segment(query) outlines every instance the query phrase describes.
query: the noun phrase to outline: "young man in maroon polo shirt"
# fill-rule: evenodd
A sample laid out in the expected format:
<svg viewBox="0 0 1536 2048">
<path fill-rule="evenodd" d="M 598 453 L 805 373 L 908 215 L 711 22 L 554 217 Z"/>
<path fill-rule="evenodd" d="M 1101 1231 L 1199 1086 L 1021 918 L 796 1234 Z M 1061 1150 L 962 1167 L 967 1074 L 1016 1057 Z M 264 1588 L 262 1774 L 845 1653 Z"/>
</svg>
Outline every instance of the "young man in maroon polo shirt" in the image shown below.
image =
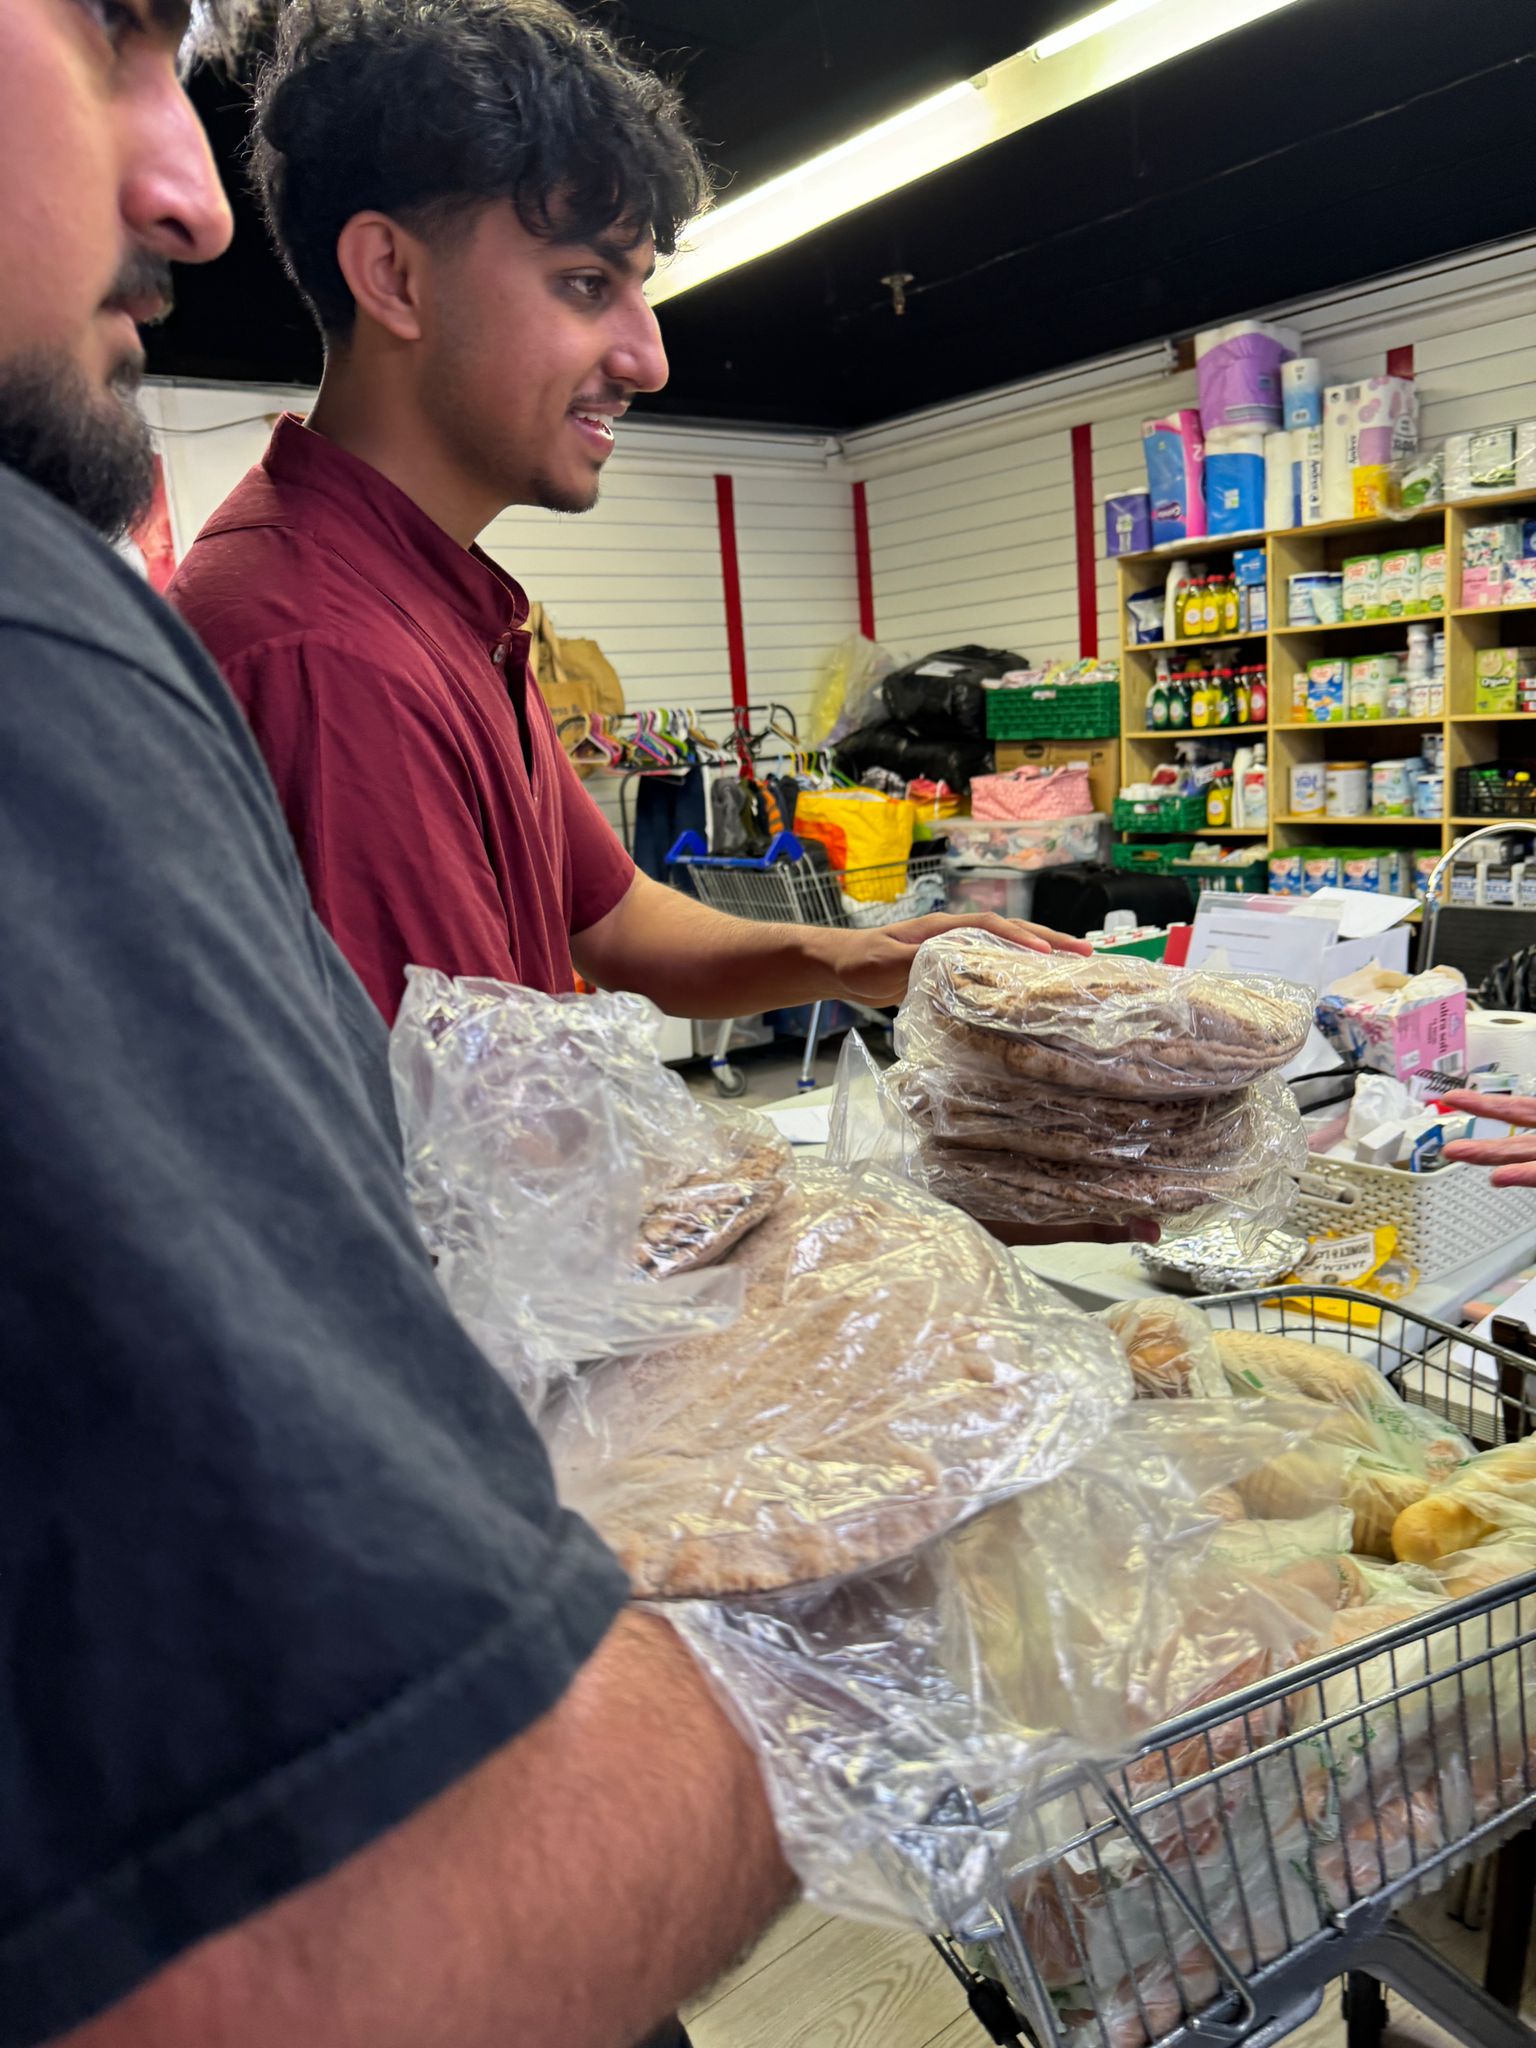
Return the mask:
<svg viewBox="0 0 1536 2048">
<path fill-rule="evenodd" d="M 917 944 L 953 923 L 991 924 L 1027 944 L 1087 949 L 1024 924 L 928 917 L 876 933 L 753 924 L 721 916 L 638 873 L 571 769 L 527 668 L 526 597 L 474 542 L 508 504 L 587 511 L 630 399 L 665 383 L 668 363 L 643 290 L 649 271 L 707 199 L 707 182 L 674 93 L 551 0 L 293 0 L 257 99 L 255 166 L 272 234 L 324 332 L 327 367 L 313 412 L 280 421 L 266 455 L 201 531 L 170 593 L 225 672 L 267 758 L 319 912 L 389 1021 L 411 962 L 565 991 L 575 978 L 640 991 L 674 1014 L 717 1018 L 840 995 L 881 1005 L 901 999 Z"/>
</svg>

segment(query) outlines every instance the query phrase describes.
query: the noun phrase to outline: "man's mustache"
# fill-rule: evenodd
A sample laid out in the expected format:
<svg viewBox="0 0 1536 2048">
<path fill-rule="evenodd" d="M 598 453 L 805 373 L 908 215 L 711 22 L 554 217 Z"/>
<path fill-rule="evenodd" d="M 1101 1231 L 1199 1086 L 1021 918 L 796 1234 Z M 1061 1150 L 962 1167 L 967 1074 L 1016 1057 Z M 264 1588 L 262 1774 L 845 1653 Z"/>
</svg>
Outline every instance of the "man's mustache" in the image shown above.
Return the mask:
<svg viewBox="0 0 1536 2048">
<path fill-rule="evenodd" d="M 140 250 L 131 255 L 122 266 L 104 303 L 108 309 L 128 311 L 141 325 L 154 325 L 168 317 L 174 306 L 173 271 L 168 261 Z"/>
</svg>

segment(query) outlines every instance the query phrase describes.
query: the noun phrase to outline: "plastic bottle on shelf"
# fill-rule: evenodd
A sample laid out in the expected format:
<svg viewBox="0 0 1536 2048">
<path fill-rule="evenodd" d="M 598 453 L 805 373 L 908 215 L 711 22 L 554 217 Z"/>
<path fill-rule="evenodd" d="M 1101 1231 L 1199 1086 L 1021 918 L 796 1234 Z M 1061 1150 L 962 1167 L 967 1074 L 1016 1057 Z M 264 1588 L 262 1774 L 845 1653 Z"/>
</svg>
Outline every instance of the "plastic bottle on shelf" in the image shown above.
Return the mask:
<svg viewBox="0 0 1536 2048">
<path fill-rule="evenodd" d="M 1241 821 L 1245 829 L 1267 829 L 1269 821 L 1268 807 L 1267 754 L 1266 743 L 1260 742 L 1255 746 L 1252 764 L 1245 773 L 1241 798 L 1242 814 Z"/>
<path fill-rule="evenodd" d="M 1206 804 L 1206 822 L 1209 827 L 1220 829 L 1232 824 L 1232 770 L 1225 769 L 1220 771 L 1209 787 Z"/>
<path fill-rule="evenodd" d="M 1215 679 L 1216 695 L 1215 718 L 1213 722 L 1220 727 L 1229 727 L 1237 722 L 1236 714 L 1237 706 L 1233 672 L 1229 667 L 1217 670 Z"/>
<path fill-rule="evenodd" d="M 1168 696 L 1168 723 L 1171 730 L 1187 730 L 1191 722 L 1191 697 L 1189 676 L 1187 670 L 1182 668 L 1171 675 Z"/>
<path fill-rule="evenodd" d="M 1165 681 L 1163 662 L 1159 662 L 1158 671 L 1148 694 L 1146 712 L 1147 729 L 1153 731 L 1164 731 L 1169 726 L 1169 711 L 1167 685 Z"/>
<path fill-rule="evenodd" d="M 1201 670 L 1191 674 L 1191 716 L 1190 723 L 1193 730 L 1204 730 L 1214 724 L 1208 675 Z"/>
<path fill-rule="evenodd" d="M 1244 806 L 1244 793 L 1245 783 L 1253 765 L 1254 750 L 1247 746 L 1239 746 L 1235 752 L 1232 766 L 1231 825 L 1236 828 L 1243 828 L 1247 822 Z"/>
<path fill-rule="evenodd" d="M 1205 585 L 1203 579 L 1195 576 L 1187 580 L 1181 602 L 1179 617 L 1181 638 L 1192 639 L 1200 637 L 1203 632 L 1203 616 L 1205 600 Z"/>
<path fill-rule="evenodd" d="M 1249 722 L 1255 725 L 1262 725 L 1268 723 L 1269 709 L 1267 665 L 1256 664 L 1249 670 Z"/>
<path fill-rule="evenodd" d="M 1234 577 L 1229 577 L 1223 580 L 1221 594 L 1222 610 L 1221 631 L 1226 634 L 1236 634 L 1242 629 L 1242 605 L 1241 594 Z"/>
<path fill-rule="evenodd" d="M 1235 710 L 1234 723 L 1240 727 L 1246 727 L 1250 722 L 1251 680 L 1251 671 L 1247 667 L 1237 670 L 1234 678 Z"/>
<path fill-rule="evenodd" d="M 1221 589 L 1222 578 L 1210 577 L 1204 583 L 1201 596 L 1201 619 L 1200 632 L 1203 637 L 1214 637 L 1220 633 L 1222 608 Z"/>
</svg>

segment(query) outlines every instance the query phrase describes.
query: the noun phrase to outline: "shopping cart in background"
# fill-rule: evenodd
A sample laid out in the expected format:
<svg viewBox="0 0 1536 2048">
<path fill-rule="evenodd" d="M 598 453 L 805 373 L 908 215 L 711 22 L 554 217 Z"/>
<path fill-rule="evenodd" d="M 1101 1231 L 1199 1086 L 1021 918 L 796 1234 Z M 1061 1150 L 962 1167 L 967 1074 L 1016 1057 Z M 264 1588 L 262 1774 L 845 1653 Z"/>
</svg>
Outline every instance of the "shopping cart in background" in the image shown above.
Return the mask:
<svg viewBox="0 0 1536 2048">
<path fill-rule="evenodd" d="M 1375 2048 L 1386 2020 L 1383 1984 L 1471 2048 L 1533 2048 L 1536 2035 L 1517 2018 L 1531 1925 L 1536 1747 L 1536 1572 L 1438 1606 L 1214 1701 L 1152 1732 L 1123 1768 L 1070 1767 L 1048 1780 L 1020 1823 L 1004 1801 L 969 1804 L 969 1820 L 1012 1831 L 1013 1867 L 1007 1880 L 967 1924 L 935 1943 L 994 2042 L 1049 2048 L 1197 2048 L 1201 2042 L 1269 2048 L 1314 2013 L 1329 1982 L 1344 1977 L 1349 2048 Z M 1452 1422 L 1481 1449 L 1522 1438 L 1536 1426 L 1531 1361 L 1384 1301 L 1369 1328 L 1336 1317 L 1366 1299 L 1342 1289 L 1297 1286 L 1210 1298 L 1199 1304 L 1220 1327 L 1270 1330 L 1370 1359 L 1405 1398 Z M 1485 1985 L 1479 1986 L 1418 1936 L 1396 1909 L 1497 1852 Z"/>
<path fill-rule="evenodd" d="M 914 854 L 902 861 L 840 870 L 819 857 L 823 849 L 786 831 L 775 835 L 764 854 L 756 858 L 711 856 L 701 835 L 685 832 L 669 852 L 668 866 L 685 873 L 698 899 L 721 912 L 752 921 L 851 928 L 878 928 L 944 909 L 946 899 L 941 860 L 935 855 Z M 728 1058 L 734 1020 L 723 1021 L 710 1063 L 717 1088 L 728 1098 L 744 1093 L 746 1079 Z M 812 1005 L 798 1087 L 805 1091 L 817 1086 L 814 1069 L 824 1003 Z M 861 1019 L 878 1025 L 886 1022 L 880 1012 L 847 1002 Z"/>
</svg>

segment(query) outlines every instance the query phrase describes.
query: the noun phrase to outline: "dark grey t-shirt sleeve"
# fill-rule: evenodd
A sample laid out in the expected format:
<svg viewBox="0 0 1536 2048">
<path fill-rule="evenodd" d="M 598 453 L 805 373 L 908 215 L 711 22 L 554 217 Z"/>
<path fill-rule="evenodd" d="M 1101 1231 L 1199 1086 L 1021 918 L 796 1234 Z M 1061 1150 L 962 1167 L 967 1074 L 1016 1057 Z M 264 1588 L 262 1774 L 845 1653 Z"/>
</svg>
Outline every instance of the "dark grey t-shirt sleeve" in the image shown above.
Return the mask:
<svg viewBox="0 0 1536 2048">
<path fill-rule="evenodd" d="M 84 638 L 37 621 L 0 586 L 0 1320 L 0 2048 L 36 2043 L 110 2003 L 185 1947 L 324 1872 L 461 1776 L 552 1704 L 609 1625 L 625 1593 L 619 1572 L 590 1530 L 558 1508 L 544 1452 L 516 1401 L 448 1314 L 415 1234 L 391 1151 L 337 1004 L 357 996 L 307 911 L 280 813 L 223 687 L 103 561 L 103 577 L 73 601 L 98 607 Z"/>
</svg>

